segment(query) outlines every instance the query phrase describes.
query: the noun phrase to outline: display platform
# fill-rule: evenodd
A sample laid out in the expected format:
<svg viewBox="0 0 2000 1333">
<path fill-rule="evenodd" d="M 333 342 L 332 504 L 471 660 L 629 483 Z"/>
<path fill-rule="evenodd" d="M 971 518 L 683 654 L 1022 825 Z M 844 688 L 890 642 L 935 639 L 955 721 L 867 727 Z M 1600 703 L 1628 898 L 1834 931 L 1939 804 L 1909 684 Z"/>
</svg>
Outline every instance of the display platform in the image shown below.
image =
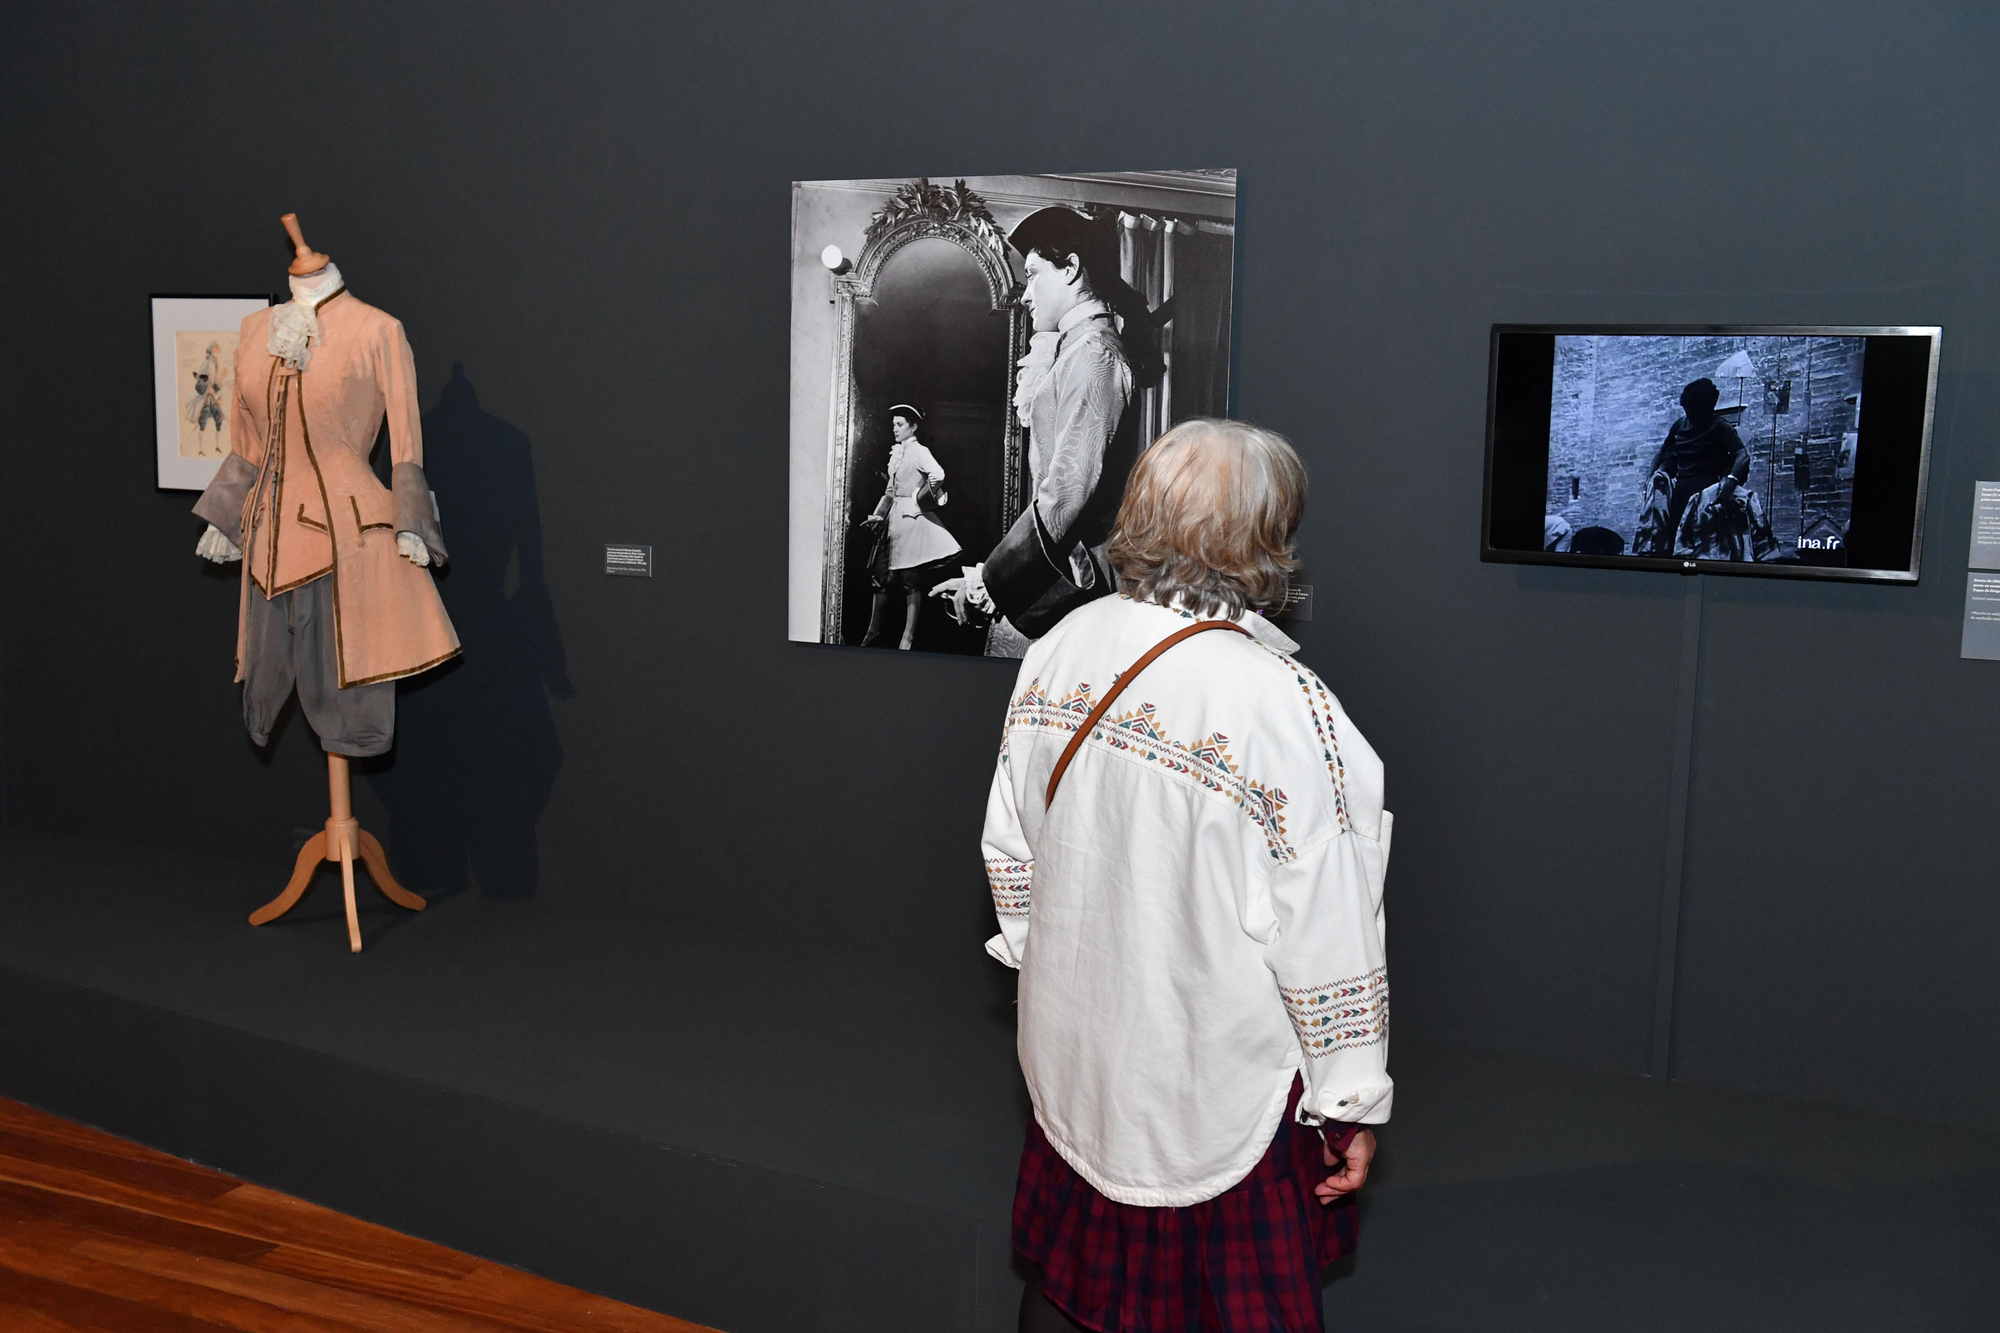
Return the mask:
<svg viewBox="0 0 2000 1333">
<path fill-rule="evenodd" d="M 285 867 L 14 833 L 0 844 L 0 1093 L 368 1219 L 731 1333 L 794 1333 L 814 1329 L 972 1330 L 981 1299 L 1017 1301 L 1003 1228 L 1025 1115 L 1011 1048 L 1010 994 L 981 958 L 952 976 L 628 914 L 572 911 L 531 901 L 448 897 L 413 915 L 360 888 L 365 952 L 348 953 L 337 871 L 323 872 L 298 910 L 260 929 L 244 921 L 283 878 Z"/>
<path fill-rule="evenodd" d="M 1026 1108 L 1012 1054 L 1011 975 L 977 957 L 918 967 L 757 935 L 695 928 L 644 916 L 461 895 L 412 916 L 362 894 L 365 953 L 347 953 L 336 874 L 324 874 L 300 910 L 261 930 L 243 923 L 286 868 L 10 831 L 0 839 L 0 1093 L 417 1235 L 730 1332 L 1011 1330 L 1020 1282 L 1007 1253 L 1008 1204 Z M 2000 1318 L 2000 1135 L 1426 1046 L 1398 1038 L 1396 1116 L 1364 1209 L 1362 1255 L 1327 1288 L 1331 1328 L 1369 1333 L 1770 1328 L 1989 1330 Z"/>
</svg>

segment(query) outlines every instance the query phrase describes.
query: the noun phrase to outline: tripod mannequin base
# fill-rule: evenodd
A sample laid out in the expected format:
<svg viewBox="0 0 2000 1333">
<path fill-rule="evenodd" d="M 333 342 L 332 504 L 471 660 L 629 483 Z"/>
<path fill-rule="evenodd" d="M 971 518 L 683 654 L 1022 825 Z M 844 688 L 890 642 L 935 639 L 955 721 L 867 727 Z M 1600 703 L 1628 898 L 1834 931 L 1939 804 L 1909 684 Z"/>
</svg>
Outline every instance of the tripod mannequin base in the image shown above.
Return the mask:
<svg viewBox="0 0 2000 1333">
<path fill-rule="evenodd" d="M 332 815 L 321 832 L 313 834 L 299 854 L 292 876 L 283 893 L 250 915 L 248 923 L 257 927 L 276 919 L 298 904 L 322 862 L 337 861 L 341 867 L 350 952 L 360 952 L 362 948 L 355 898 L 355 861 L 363 863 L 377 889 L 394 904 L 416 912 L 426 909 L 426 900 L 401 886 L 390 873 L 381 843 L 361 828 L 352 814 L 348 760 L 345 756 L 328 754 Z"/>
</svg>

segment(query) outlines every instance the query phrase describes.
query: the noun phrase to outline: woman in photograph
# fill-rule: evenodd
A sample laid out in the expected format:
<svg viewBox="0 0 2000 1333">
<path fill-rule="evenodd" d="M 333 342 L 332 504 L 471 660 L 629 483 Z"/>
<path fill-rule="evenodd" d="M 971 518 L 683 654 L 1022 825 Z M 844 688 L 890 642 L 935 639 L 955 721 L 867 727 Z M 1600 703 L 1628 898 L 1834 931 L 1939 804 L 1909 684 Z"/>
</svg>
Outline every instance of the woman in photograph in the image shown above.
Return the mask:
<svg viewBox="0 0 2000 1333">
<path fill-rule="evenodd" d="M 1173 428 L 1137 460 L 1107 544 L 1118 592 L 1074 609 L 1025 653 L 984 820 L 983 849 L 1000 930 L 986 949 L 1019 972 L 1017 1052 L 1033 1107 L 1013 1207 L 1013 1247 L 1032 1266 L 1018 1325 L 1022 1333 L 1321 1333 L 1320 1268 L 1355 1247 L 1355 1202 L 1391 1104 L 1382 894 L 1391 836 L 1380 760 L 1315 673 L 1293 659 L 1297 646 L 1260 613 L 1284 606 L 1305 489 L 1304 466 L 1282 436 L 1240 423 L 1196 418 Z"/>
<path fill-rule="evenodd" d="M 892 595 L 900 590 L 906 611 L 899 648 L 908 651 L 913 645 L 922 596 L 930 586 L 956 572 L 961 548 L 938 516 L 947 499 L 944 470 L 918 436 L 923 414 L 907 403 L 890 407 L 890 424 L 894 440 L 887 468 L 887 484 L 881 500 L 862 526 L 877 539 L 877 555 L 871 558 L 870 575 L 874 593 L 869 625 L 861 644 L 874 645 L 885 631 Z"/>
</svg>

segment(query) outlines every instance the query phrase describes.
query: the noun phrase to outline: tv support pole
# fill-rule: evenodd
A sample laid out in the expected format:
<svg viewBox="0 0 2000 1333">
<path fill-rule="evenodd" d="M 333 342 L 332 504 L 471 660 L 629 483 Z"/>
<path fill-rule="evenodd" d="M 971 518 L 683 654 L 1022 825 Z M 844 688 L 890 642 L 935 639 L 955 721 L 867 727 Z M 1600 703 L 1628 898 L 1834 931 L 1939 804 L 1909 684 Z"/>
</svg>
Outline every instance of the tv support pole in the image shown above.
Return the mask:
<svg viewBox="0 0 2000 1333">
<path fill-rule="evenodd" d="M 1673 766 L 1660 901 L 1653 1023 L 1649 1065 L 1649 1076 L 1664 1081 L 1671 1077 L 1673 1033 L 1677 993 L 1677 958 L 1681 927 L 1685 861 L 1704 606 L 1705 576 L 1695 572 L 1685 577 Z"/>
</svg>

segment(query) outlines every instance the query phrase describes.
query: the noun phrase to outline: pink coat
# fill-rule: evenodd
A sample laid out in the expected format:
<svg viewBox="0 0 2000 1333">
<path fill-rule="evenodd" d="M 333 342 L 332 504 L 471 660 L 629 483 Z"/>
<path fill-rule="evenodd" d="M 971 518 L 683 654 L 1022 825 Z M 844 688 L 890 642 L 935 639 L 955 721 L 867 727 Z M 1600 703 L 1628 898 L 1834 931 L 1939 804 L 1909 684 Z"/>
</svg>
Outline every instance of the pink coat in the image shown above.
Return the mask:
<svg viewBox="0 0 2000 1333">
<path fill-rule="evenodd" d="M 397 532 L 414 532 L 424 539 L 437 563 L 446 556 L 422 467 L 422 441 L 412 353 L 399 321 L 340 289 L 315 308 L 320 330 L 305 371 L 293 371 L 266 349 L 272 310 L 254 312 L 243 323 L 235 361 L 237 410 L 232 416 L 232 452 L 195 508 L 244 552 L 243 598 L 270 597 L 330 575 L 340 687 L 388 680 L 422 671 L 456 655 L 461 647 L 429 572 L 398 553 Z M 391 487 L 381 485 L 368 461 L 386 416 L 393 464 Z M 243 679 L 243 618 L 239 619 L 237 679 Z"/>
</svg>

